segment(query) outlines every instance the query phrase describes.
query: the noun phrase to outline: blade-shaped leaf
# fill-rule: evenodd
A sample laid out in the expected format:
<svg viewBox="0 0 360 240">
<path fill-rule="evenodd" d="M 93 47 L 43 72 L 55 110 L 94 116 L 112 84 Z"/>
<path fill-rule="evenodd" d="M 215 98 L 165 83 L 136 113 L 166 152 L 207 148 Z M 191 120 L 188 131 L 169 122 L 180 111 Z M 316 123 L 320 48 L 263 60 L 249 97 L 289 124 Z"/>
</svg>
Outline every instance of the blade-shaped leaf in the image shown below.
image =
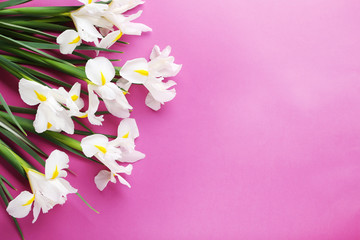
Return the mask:
<svg viewBox="0 0 360 240">
<path fill-rule="evenodd" d="M 31 21 L 15 21 L 11 23 L 26 27 L 28 27 L 40 30 L 44 30 L 54 32 L 62 32 L 68 29 L 72 29 L 69 27 L 57 24 L 43 22 Z"/>
<path fill-rule="evenodd" d="M 7 190 L 5 186 L 4 187 L 0 187 L 0 195 L 6 206 L 8 206 L 9 202 L 9 201 L 6 196 L 5 190 Z M 10 218 L 12 218 L 17 229 L 22 239 L 24 240 L 24 237 L 22 231 L 18 222 L 16 218 L 12 217 Z M 8 196 L 10 196 L 10 200 L 12 200 L 13 199 L 11 195 Z"/>
<path fill-rule="evenodd" d="M 17 190 L 4 176 L 0 175 L 0 177 L 6 184 L 12 188 L 12 189 Z"/>
<path fill-rule="evenodd" d="M 10 70 L 13 75 L 20 79 L 21 78 L 25 78 L 29 80 L 33 80 L 43 85 L 48 86 L 47 84 L 46 84 L 38 78 L 33 75 L 22 68 L 18 65 L 14 63 L 6 58 L 0 55 L 0 67 L 2 67 L 9 71 Z"/>
<path fill-rule="evenodd" d="M 19 5 L 30 1 L 32 0 L 7 0 L 9 1 L 1 2 L 0 5 L 0 9 L 1 9 L 14 6 Z"/>
<path fill-rule="evenodd" d="M 59 45 L 58 44 L 48 43 L 30 42 L 24 41 L 20 41 L 26 44 L 35 48 L 42 49 L 59 49 Z M 103 48 L 96 47 L 87 45 L 82 45 L 75 48 L 78 50 L 97 50 L 101 51 L 119 53 L 124 53 L 120 51 Z"/>
<path fill-rule="evenodd" d="M 24 135 L 27 136 L 26 132 L 23 129 L 15 118 L 6 102 L 1 93 L 0 94 L 0 101 L 2 105 L 3 105 L 5 109 L 13 120 L 15 124 Z"/>
<path fill-rule="evenodd" d="M 14 127 L 6 120 L 4 118 L 0 117 L 0 127 L 1 127 L 17 137 L 19 139 L 29 146 L 30 147 L 44 156 L 47 157 L 47 154 L 46 154 L 34 144 L 26 137 Z M 14 116 L 15 118 L 19 123 L 21 125 L 25 128 L 23 124 L 22 123 L 23 121 L 15 116 Z M 10 119 L 12 121 L 13 121 L 11 117 Z M 10 117 L 8 116 L 7 116 L 8 118 Z M 3 113 L 2 111 L 1 113 Z"/>
<path fill-rule="evenodd" d="M 1 133 L 20 147 L 30 155 L 36 160 L 43 166 L 45 166 L 45 162 L 35 151 L 22 141 L 14 135 L 8 131 L 7 131 L 4 129 L 0 128 L 0 133 Z"/>
<path fill-rule="evenodd" d="M 94 211 L 94 212 L 99 213 L 99 212 L 92 207 L 78 192 L 76 194 L 88 207 Z"/>
<path fill-rule="evenodd" d="M 27 44 L 26 42 L 22 41 L 18 41 L 1 34 L 0 35 L 0 39 L 2 39 L 4 40 L 25 48 L 29 50 L 39 54 L 53 60 L 64 63 L 65 64 L 69 64 L 69 63 L 61 59 L 57 58 L 38 49 Z"/>
<path fill-rule="evenodd" d="M 63 15 L 79 8 L 79 6 L 56 6 L 52 7 L 50 6 L 48 7 L 29 7 L 17 8 L 1 10 L 0 15 L 16 15 L 35 16 L 48 16 Z"/>
<path fill-rule="evenodd" d="M 34 29 L 22 26 L 16 25 L 17 24 L 8 23 L 1 21 L 0 22 L 0 27 L 6 28 L 12 30 L 16 30 L 33 34 L 37 34 L 40 35 L 54 39 L 57 37 L 55 36 L 50 34 Z M 1 13 L 5 10 L 0 10 L 0 16 L 1 14 Z"/>
</svg>

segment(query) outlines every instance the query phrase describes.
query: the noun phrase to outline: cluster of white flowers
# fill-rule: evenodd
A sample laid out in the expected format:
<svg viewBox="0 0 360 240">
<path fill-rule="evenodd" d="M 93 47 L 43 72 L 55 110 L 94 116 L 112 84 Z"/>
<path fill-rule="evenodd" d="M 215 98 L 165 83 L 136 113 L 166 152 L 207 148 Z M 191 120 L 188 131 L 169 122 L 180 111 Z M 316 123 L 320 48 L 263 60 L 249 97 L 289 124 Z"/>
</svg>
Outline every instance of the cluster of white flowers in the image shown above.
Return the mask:
<svg viewBox="0 0 360 240">
<path fill-rule="evenodd" d="M 128 102 L 125 96 L 132 84 L 143 84 L 149 92 L 146 97 L 145 104 L 152 109 L 156 111 L 160 109 L 162 104 L 175 98 L 176 92 L 173 86 L 177 84 L 172 80 L 165 81 L 165 78 L 177 76 L 182 66 L 174 63 L 175 59 L 170 55 L 171 47 L 167 46 L 162 52 L 157 44 L 152 50 L 149 62 L 144 58 L 139 58 L 128 61 L 123 65 L 120 71 L 120 79 L 115 79 L 116 74 L 115 69 L 111 62 L 105 57 L 98 57 L 88 60 L 85 66 L 85 70 L 88 94 L 88 110 L 82 111 L 85 102 L 80 98 L 81 84 L 76 82 L 68 92 L 62 87 L 55 89 L 24 78 L 19 81 L 19 90 L 22 100 L 29 105 L 33 106 L 38 105 L 37 113 L 33 124 L 36 132 L 41 133 L 48 130 L 53 131 L 63 131 L 69 134 L 74 134 L 74 125 L 72 117 L 87 118 L 92 125 L 101 125 L 104 120 L 102 115 L 95 115 L 99 106 L 101 98 L 109 112 L 113 115 L 123 119 L 118 126 L 117 137 L 110 141 L 106 136 L 99 134 L 94 134 L 81 139 L 81 147 L 84 154 L 88 157 L 95 157 L 109 169 L 100 171 L 95 178 L 95 184 L 101 192 L 111 180 L 114 184 L 117 178 L 119 182 L 129 187 L 131 186 L 120 174 L 124 173 L 130 176 L 133 166 L 130 164 L 142 159 L 146 156 L 135 149 L 135 140 L 139 135 L 138 127 L 134 119 L 129 118 L 132 107 Z M 125 12 L 143 3 L 139 0 L 112 0 L 110 4 L 101 3 L 91 0 L 78 0 L 84 4 L 81 8 L 70 13 L 77 30 L 66 30 L 56 39 L 60 46 L 60 53 L 69 54 L 83 41 L 94 42 L 97 47 L 108 48 L 118 40 L 123 34 L 138 35 L 151 29 L 143 24 L 130 22 L 140 16 L 143 11 L 139 11 L 133 15 L 125 16 Z M 55 150 L 46 161 L 45 175 L 33 169 L 25 169 L 33 192 L 24 191 L 8 205 L 7 210 L 11 216 L 19 218 L 27 216 L 34 201 L 34 223 L 41 210 L 45 213 L 57 204 L 64 204 L 67 194 L 77 192 L 67 181 L 61 178 L 66 176 L 64 169 L 68 167 L 68 158 L 65 153 Z M 126 167 L 119 163 L 127 163 Z"/>
<path fill-rule="evenodd" d="M 28 191 L 23 191 L 14 199 L 10 202 L 7 208 L 7 212 L 12 216 L 18 218 L 22 218 L 28 215 L 31 209 L 33 203 L 34 203 L 33 214 L 34 218 L 33 223 L 37 220 L 41 209 L 43 213 L 46 213 L 56 205 L 58 204 L 63 205 L 67 199 L 67 194 L 76 193 L 77 189 L 74 188 L 63 178 L 67 176 L 67 172 L 64 169 L 68 168 L 69 157 L 63 152 L 55 149 L 50 155 L 46 161 L 45 168 L 45 175 L 33 169 L 25 169 L 30 185 L 32 193 Z"/>
<path fill-rule="evenodd" d="M 110 181 L 114 183 L 116 182 L 115 176 L 117 176 L 120 183 L 130 187 L 129 183 L 118 174 L 121 173 L 125 173 L 130 175 L 132 170 L 132 165 L 130 164 L 125 167 L 118 164 L 117 161 L 127 163 L 133 163 L 145 157 L 144 154 L 136 150 L 134 141 L 139 135 L 138 127 L 134 119 L 128 118 L 121 121 L 118 127 L 118 137 L 110 142 L 107 137 L 100 134 L 96 134 L 83 138 L 81 142 L 81 146 L 84 153 L 87 157 L 92 157 L 94 156 L 106 166 L 111 171 L 101 170 L 95 178 L 95 182 L 98 189 L 102 191 Z"/>
<path fill-rule="evenodd" d="M 74 134 L 74 124 L 71 118 L 73 116 L 81 116 L 80 110 L 84 105 L 83 101 L 80 97 L 80 89 L 81 87 L 79 83 L 74 84 L 70 91 L 68 92 L 63 88 L 55 89 L 42 85 L 36 82 L 27 80 L 23 78 L 19 83 L 19 90 L 22 100 L 30 106 L 38 105 L 37 113 L 33 124 L 36 132 L 41 133 L 47 130 L 56 131 L 63 131 L 70 134 Z"/>
<path fill-rule="evenodd" d="M 134 14 L 127 16 L 125 14 L 128 10 L 132 9 L 139 5 L 144 3 L 143 1 L 135 0 L 112 0 L 110 4 L 98 3 L 92 0 L 78 0 L 85 5 L 75 11 L 71 12 L 71 17 L 77 30 L 67 30 L 57 37 L 57 42 L 60 46 L 61 53 L 66 54 L 72 53 L 76 47 L 80 45 L 82 41 L 91 42 L 95 43 L 96 46 L 103 48 L 108 48 L 116 42 L 123 34 L 130 35 L 141 35 L 142 32 L 152 31 L 152 29 L 145 25 L 140 23 L 133 23 L 132 21 L 138 18 L 142 14 L 141 10 Z"/>
<path fill-rule="evenodd" d="M 34 124 L 35 130 L 39 133 L 49 130 L 54 131 L 64 131 L 70 134 L 74 134 L 74 124 L 71 117 L 88 118 L 89 122 L 94 125 L 101 125 L 104 117 L 95 115 L 100 104 L 99 97 L 101 97 L 106 107 L 111 114 L 120 118 L 129 118 L 132 107 L 128 102 L 125 96 L 132 84 L 143 84 L 149 91 L 145 101 L 146 105 L 155 110 L 159 110 L 162 104 L 171 100 L 175 97 L 176 91 L 172 88 L 176 83 L 171 80 L 164 82 L 164 77 L 171 77 L 176 75 L 181 69 L 181 65 L 174 63 L 174 56 L 169 56 L 171 49 L 169 45 L 161 52 L 159 47 L 155 46 L 152 51 L 149 62 L 144 58 L 139 58 L 132 60 L 126 62 L 120 71 L 121 78 L 116 83 L 112 82 L 115 76 L 115 69 L 110 61 L 104 57 L 98 57 L 88 60 L 85 67 L 85 72 L 88 79 L 88 85 L 89 103 L 88 110 L 84 112 L 79 111 L 84 107 L 84 101 L 80 98 L 81 84 L 75 83 L 68 93 L 64 88 L 54 89 L 26 79 L 21 79 L 19 83 L 19 90 L 22 100 L 29 105 L 39 105 Z"/>
</svg>

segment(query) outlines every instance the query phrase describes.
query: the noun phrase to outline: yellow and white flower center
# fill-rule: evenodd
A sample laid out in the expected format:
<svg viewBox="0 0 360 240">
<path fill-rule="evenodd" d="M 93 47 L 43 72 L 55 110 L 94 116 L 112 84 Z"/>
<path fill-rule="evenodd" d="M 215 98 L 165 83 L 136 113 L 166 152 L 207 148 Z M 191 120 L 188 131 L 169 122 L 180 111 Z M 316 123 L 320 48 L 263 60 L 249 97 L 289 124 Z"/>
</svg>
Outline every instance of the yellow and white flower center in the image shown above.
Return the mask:
<svg viewBox="0 0 360 240">
<path fill-rule="evenodd" d="M 144 76 L 148 76 L 149 74 L 150 73 L 146 70 L 134 70 L 134 72 L 138 73 Z"/>
<path fill-rule="evenodd" d="M 33 197 L 24 204 L 22 204 L 22 206 L 26 206 L 32 204 L 32 203 L 35 199 L 35 194 L 33 194 Z"/>
<path fill-rule="evenodd" d="M 75 94 L 71 96 L 72 101 L 76 101 L 79 97 L 79 96 Z"/>
<path fill-rule="evenodd" d="M 80 40 L 80 36 L 77 36 L 74 40 L 68 43 L 69 44 L 74 44 L 79 42 Z"/>
<path fill-rule="evenodd" d="M 51 179 L 55 179 L 59 174 L 59 172 L 57 166 L 57 164 L 55 168 L 55 169 L 51 178 Z"/>
<path fill-rule="evenodd" d="M 123 34 L 121 31 L 113 41 L 114 42 L 115 42 L 119 39 L 120 39 Z"/>
<path fill-rule="evenodd" d="M 97 145 L 94 146 L 99 149 L 103 154 L 106 154 L 107 150 L 105 147 Z"/>
<path fill-rule="evenodd" d="M 87 113 L 81 116 L 78 117 L 80 118 L 84 118 L 88 117 L 88 114 Z"/>
<path fill-rule="evenodd" d="M 38 99 L 42 102 L 46 101 L 47 99 L 45 95 L 38 93 L 35 89 L 34 91 Z"/>
<path fill-rule="evenodd" d="M 128 138 L 129 136 L 129 132 L 126 133 L 126 134 L 121 137 L 123 138 Z"/>
<path fill-rule="evenodd" d="M 101 74 L 101 81 L 102 85 L 105 85 L 106 84 L 106 80 L 102 72 L 100 72 Z"/>
</svg>

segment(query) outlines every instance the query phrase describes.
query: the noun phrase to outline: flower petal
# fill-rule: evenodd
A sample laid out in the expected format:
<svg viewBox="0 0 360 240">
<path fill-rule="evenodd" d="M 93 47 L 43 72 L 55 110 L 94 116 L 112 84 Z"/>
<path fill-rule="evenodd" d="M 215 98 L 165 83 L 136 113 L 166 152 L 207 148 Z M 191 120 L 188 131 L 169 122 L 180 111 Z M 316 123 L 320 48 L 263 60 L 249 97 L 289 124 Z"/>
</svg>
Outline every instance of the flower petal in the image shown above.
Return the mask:
<svg viewBox="0 0 360 240">
<path fill-rule="evenodd" d="M 128 151 L 122 152 L 122 157 L 120 161 L 122 162 L 126 162 L 133 163 L 144 158 L 145 158 L 145 154 L 142 153 L 136 150 L 132 150 L 134 151 L 126 152 Z"/>
<path fill-rule="evenodd" d="M 45 171 L 45 175 L 46 179 L 53 179 L 61 177 L 65 177 L 67 176 L 67 172 L 62 169 L 66 169 L 70 166 L 68 165 L 69 161 L 69 158 L 67 154 L 63 152 L 58 150 L 54 150 L 49 156 L 47 160 L 46 159 Z"/>
<path fill-rule="evenodd" d="M 81 140 L 81 145 L 83 153 L 88 157 L 91 157 L 98 153 L 100 153 L 105 154 L 107 150 L 106 149 L 108 143 L 108 139 L 106 136 L 99 134 L 95 134 L 86 137 Z"/>
<path fill-rule="evenodd" d="M 79 34 L 75 30 L 69 29 L 67 30 L 66 30 L 57 37 L 56 42 L 59 44 L 60 48 L 60 52 L 63 54 L 71 54 L 75 49 L 75 48 L 81 44 L 81 39 Z"/>
<path fill-rule="evenodd" d="M 32 203 L 34 200 L 35 195 L 27 191 L 24 191 L 20 193 L 16 198 L 9 202 L 9 204 L 6 209 L 10 216 L 17 218 L 22 218 L 28 215 L 31 209 Z"/>
<path fill-rule="evenodd" d="M 46 101 L 49 93 L 50 92 L 50 88 L 44 86 L 36 82 L 28 80 L 27 80 L 23 78 L 19 80 L 19 92 L 22 100 L 27 104 L 32 106 Z"/>
<path fill-rule="evenodd" d="M 94 89 L 97 87 L 89 83 L 88 87 L 89 99 L 89 104 L 87 112 L 89 122 L 94 125 L 102 125 L 103 117 L 103 115 L 97 116 L 95 116 L 95 114 L 98 109 L 99 104 L 99 100 L 95 93 L 94 94 Z"/>
<path fill-rule="evenodd" d="M 165 83 L 155 78 L 149 78 L 148 80 L 144 85 L 149 91 L 155 100 L 162 103 L 167 102 L 171 100 L 176 96 L 176 92 L 175 89 L 169 89 L 168 90 L 169 86 L 174 86 L 174 83 L 176 83 L 172 81 L 169 83 Z"/>
<path fill-rule="evenodd" d="M 101 40 L 98 46 L 98 47 L 103 48 L 109 48 L 114 44 L 115 44 L 118 39 L 122 36 L 122 32 L 119 30 L 115 31 L 114 31 L 106 35 L 106 37 Z"/>
<path fill-rule="evenodd" d="M 100 86 L 104 85 L 109 82 L 114 78 L 115 74 L 115 70 L 112 64 L 107 58 L 103 57 L 99 57 L 92 59 L 88 60 L 85 67 L 85 71 L 87 78 L 93 82 L 95 84 Z"/>
<path fill-rule="evenodd" d="M 139 136 L 139 132 L 135 119 L 129 118 L 125 119 L 123 119 L 120 123 L 117 130 L 118 138 L 129 138 L 134 139 L 138 137 Z"/>
<path fill-rule="evenodd" d="M 158 111 L 161 107 L 161 103 L 159 101 L 155 100 L 151 93 L 149 92 L 146 97 L 145 102 L 146 106 L 147 106 L 152 109 L 156 111 Z"/>
<path fill-rule="evenodd" d="M 116 83 L 117 86 L 126 91 L 129 91 L 129 89 L 132 83 L 127 80 L 124 78 L 120 78 Z"/>
<path fill-rule="evenodd" d="M 109 171 L 105 170 L 101 170 L 95 177 L 94 180 L 97 187 L 100 191 L 104 191 L 103 190 L 107 185 L 108 183 L 111 179 L 112 173 Z"/>
<path fill-rule="evenodd" d="M 149 72 L 148 71 L 148 63 L 145 58 L 138 58 L 126 62 L 120 71 L 120 75 L 131 83 L 142 84 L 148 79 Z"/>
</svg>

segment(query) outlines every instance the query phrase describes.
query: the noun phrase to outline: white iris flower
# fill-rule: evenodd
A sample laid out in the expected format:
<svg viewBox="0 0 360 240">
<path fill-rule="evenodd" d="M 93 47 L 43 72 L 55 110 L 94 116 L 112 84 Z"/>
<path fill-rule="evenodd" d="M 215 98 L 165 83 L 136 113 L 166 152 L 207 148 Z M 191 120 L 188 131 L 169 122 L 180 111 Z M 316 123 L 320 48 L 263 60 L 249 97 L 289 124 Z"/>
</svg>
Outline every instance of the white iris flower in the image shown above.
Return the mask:
<svg viewBox="0 0 360 240">
<path fill-rule="evenodd" d="M 30 185 L 32 192 L 26 191 L 21 192 L 17 197 L 10 202 L 6 210 L 12 216 L 16 218 L 22 218 L 28 215 L 34 202 L 33 214 L 34 218 L 33 223 L 37 220 L 40 212 L 46 213 L 56 205 L 65 203 L 67 199 L 67 194 L 76 193 L 77 189 L 73 188 L 64 178 L 68 174 L 64 169 L 68 168 L 69 157 L 63 152 L 55 149 L 50 155 L 46 162 L 45 169 L 45 175 L 33 169 L 25 169 Z"/>
<path fill-rule="evenodd" d="M 150 58 L 149 62 L 144 58 L 138 58 L 133 60 L 127 61 L 121 69 L 119 74 L 123 77 L 116 83 L 120 86 L 124 86 L 124 79 L 131 83 L 138 84 L 142 84 L 150 91 L 145 100 L 146 105 L 155 110 L 159 110 L 162 104 L 171 100 L 175 97 L 176 93 L 175 89 L 169 89 L 177 84 L 171 80 L 164 82 L 164 77 L 171 77 L 176 76 L 181 69 L 182 65 L 176 64 L 174 62 L 174 56 L 169 56 L 172 49 L 168 45 L 162 52 L 158 46 L 154 46 Z"/>
<path fill-rule="evenodd" d="M 106 166 L 111 171 L 102 170 L 95 178 L 95 182 L 99 190 L 103 190 L 109 181 L 114 182 L 116 181 L 116 175 L 120 182 L 130 187 L 130 185 L 118 174 L 123 173 L 131 175 L 132 165 L 128 165 L 125 167 L 118 164 L 117 161 L 122 162 L 130 162 L 132 163 L 146 157 L 143 153 L 136 151 L 134 141 L 139 135 L 138 129 L 134 119 L 125 119 L 120 122 L 118 129 L 118 137 L 110 142 L 106 136 L 100 134 L 96 134 L 83 138 L 81 142 L 81 146 L 84 154 L 88 157 L 92 157 L 94 156 Z"/>
<path fill-rule="evenodd" d="M 89 98 L 89 105 L 91 112 L 96 112 L 98 104 L 98 99 L 94 93 L 92 92 L 96 92 L 103 100 L 109 112 L 113 115 L 120 118 L 127 118 L 130 114 L 129 110 L 132 109 L 122 91 L 116 84 L 110 81 L 115 77 L 115 70 L 111 62 L 107 58 L 103 57 L 98 57 L 94 59 L 90 59 L 86 64 L 85 68 L 85 72 L 87 77 L 91 82 L 88 86 Z M 88 115 L 90 112 L 88 110 Z"/>
</svg>

